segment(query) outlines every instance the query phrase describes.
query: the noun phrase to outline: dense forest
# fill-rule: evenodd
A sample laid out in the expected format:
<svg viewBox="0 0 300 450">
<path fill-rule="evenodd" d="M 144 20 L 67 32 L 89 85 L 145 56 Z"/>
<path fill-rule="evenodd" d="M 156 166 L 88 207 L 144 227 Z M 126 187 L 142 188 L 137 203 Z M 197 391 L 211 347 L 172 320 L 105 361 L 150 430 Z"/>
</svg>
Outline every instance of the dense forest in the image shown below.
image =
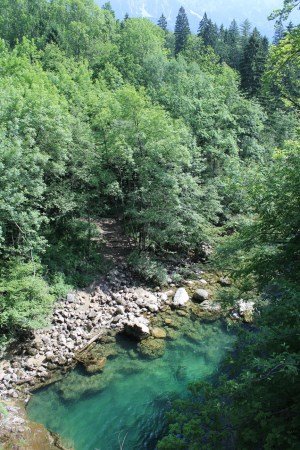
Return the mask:
<svg viewBox="0 0 300 450">
<path fill-rule="evenodd" d="M 118 21 L 108 1 L 101 9 L 91 0 L 0 0 L 0 319 L 1 343 L 45 324 L 55 301 L 73 288 L 87 285 L 105 266 L 98 241 L 93 238 L 97 232 L 94 222 L 103 217 L 117 217 L 133 244 L 129 262 L 137 272 L 162 285 L 166 274 L 163 265 L 164 255 L 201 258 L 204 244 L 214 247 L 213 264 L 221 270 L 228 270 L 236 282 L 224 295 L 224 301 L 233 302 L 239 298 L 255 300 L 257 308 L 256 329 L 241 331 L 234 354 L 224 362 L 223 376 L 212 384 L 193 383 L 190 396 L 175 403 L 170 413 L 168 434 L 158 445 L 158 449 L 299 449 L 299 415 L 297 409 L 299 401 L 300 197 L 300 152 L 299 129 L 300 92 L 300 27 L 289 23 L 289 13 L 300 5 L 298 0 L 285 0 L 283 9 L 272 14 L 276 23 L 274 41 L 271 45 L 247 20 L 240 27 L 234 20 L 228 29 L 216 26 L 205 14 L 199 25 L 198 35 L 192 35 L 184 8 L 179 11 L 174 32 L 168 31 L 166 18 L 162 16 L 157 25 L 145 19 L 127 17 Z"/>
</svg>

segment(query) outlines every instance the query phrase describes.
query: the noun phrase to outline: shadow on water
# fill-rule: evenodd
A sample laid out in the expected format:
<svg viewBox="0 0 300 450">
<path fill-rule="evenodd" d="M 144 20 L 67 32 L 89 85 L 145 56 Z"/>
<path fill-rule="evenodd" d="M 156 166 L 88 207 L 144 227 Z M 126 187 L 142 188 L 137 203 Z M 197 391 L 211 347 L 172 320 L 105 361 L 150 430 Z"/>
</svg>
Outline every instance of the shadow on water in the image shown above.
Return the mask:
<svg viewBox="0 0 300 450">
<path fill-rule="evenodd" d="M 154 450 L 165 426 L 165 412 L 171 408 L 173 400 L 186 392 L 187 384 L 193 381 L 207 379 L 217 373 L 220 362 L 234 341 L 234 337 L 224 327 L 221 322 L 207 323 L 194 322 L 189 319 L 177 330 L 176 339 L 167 339 L 165 352 L 162 357 L 151 360 L 139 357 L 136 342 L 118 336 L 117 343 L 118 351 L 116 356 L 109 359 L 102 373 L 88 375 L 80 368 L 75 369 L 60 381 L 35 393 L 28 406 L 28 412 L 31 419 L 42 423 L 51 430 L 59 434 L 68 441 L 73 443 L 75 450 L 128 450 L 139 449 Z"/>
</svg>

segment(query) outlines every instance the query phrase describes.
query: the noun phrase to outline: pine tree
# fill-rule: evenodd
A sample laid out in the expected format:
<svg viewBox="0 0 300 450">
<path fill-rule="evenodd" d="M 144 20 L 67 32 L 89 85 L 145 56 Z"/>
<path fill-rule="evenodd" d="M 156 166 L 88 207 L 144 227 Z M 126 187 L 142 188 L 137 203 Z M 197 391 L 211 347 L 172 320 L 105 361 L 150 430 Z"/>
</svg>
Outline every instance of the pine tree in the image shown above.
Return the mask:
<svg viewBox="0 0 300 450">
<path fill-rule="evenodd" d="M 289 33 L 294 29 L 294 25 L 292 21 L 290 21 L 287 26 L 286 28 L 286 32 Z"/>
<path fill-rule="evenodd" d="M 219 30 L 217 25 L 213 23 L 211 19 L 208 19 L 207 15 L 205 12 L 203 18 L 200 22 L 198 30 L 198 37 L 200 37 L 203 39 L 204 45 L 213 47 L 214 48 L 216 47 L 216 43 L 218 38 Z"/>
<path fill-rule="evenodd" d="M 161 28 L 165 31 L 167 31 L 168 22 L 167 21 L 166 17 L 162 14 L 157 23 L 160 28 Z"/>
<path fill-rule="evenodd" d="M 244 90 L 247 91 L 250 96 L 254 96 L 258 95 L 261 87 L 261 78 L 264 71 L 267 56 L 268 48 L 268 42 L 267 38 L 262 38 L 260 34 L 256 28 L 255 28 L 252 33 L 246 46 L 244 50 L 240 67 L 241 79 L 241 85 Z"/>
<path fill-rule="evenodd" d="M 206 12 L 205 12 L 202 19 L 199 24 L 198 33 L 197 33 L 199 37 L 201 37 L 203 32 L 206 28 L 208 23 L 208 18 Z"/>
<path fill-rule="evenodd" d="M 187 38 L 191 33 L 188 19 L 184 8 L 182 7 L 181 7 L 178 14 L 176 19 L 175 32 L 175 55 L 176 55 L 181 51 L 183 50 L 187 42 Z"/>
<path fill-rule="evenodd" d="M 240 28 L 241 32 L 241 36 L 243 40 L 244 41 L 248 41 L 250 34 L 251 30 L 251 26 L 252 27 L 250 22 L 247 18 L 242 24 Z"/>
<path fill-rule="evenodd" d="M 240 35 L 239 32 L 239 28 L 237 24 L 236 20 L 233 20 L 230 25 L 228 32 L 228 43 L 231 45 L 235 45 L 238 43 Z"/>
<path fill-rule="evenodd" d="M 207 25 L 203 31 L 202 37 L 205 45 L 208 46 L 215 48 L 216 42 L 218 38 L 218 26 L 215 24 L 209 19 Z"/>
<path fill-rule="evenodd" d="M 278 22 L 277 20 L 275 27 L 275 31 L 274 35 L 273 42 L 274 45 L 278 45 L 281 40 L 283 39 L 285 32 L 284 26 L 281 20 L 279 20 Z"/>
<path fill-rule="evenodd" d="M 126 13 L 122 22 L 121 23 L 121 29 L 124 29 L 126 22 L 129 18 L 129 14 L 127 13 Z"/>
<path fill-rule="evenodd" d="M 228 46 L 228 64 L 232 67 L 236 69 L 239 67 L 241 59 L 241 44 L 240 33 L 239 28 L 237 23 L 234 19 L 230 25 L 226 38 L 226 42 Z"/>
<path fill-rule="evenodd" d="M 114 17 L 115 17 L 115 13 L 112 8 L 110 1 L 106 2 L 102 7 L 103 10 L 106 10 L 110 12 L 113 16 Z"/>
</svg>

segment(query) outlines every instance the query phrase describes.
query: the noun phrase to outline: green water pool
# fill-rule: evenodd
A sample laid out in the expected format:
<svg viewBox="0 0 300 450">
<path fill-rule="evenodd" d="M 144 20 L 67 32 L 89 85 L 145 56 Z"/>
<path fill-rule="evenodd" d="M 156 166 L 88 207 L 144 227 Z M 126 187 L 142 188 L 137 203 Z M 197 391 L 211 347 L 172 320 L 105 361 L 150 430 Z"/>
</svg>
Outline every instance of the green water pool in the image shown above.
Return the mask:
<svg viewBox="0 0 300 450">
<path fill-rule="evenodd" d="M 231 348 L 234 337 L 221 322 L 205 323 L 189 320 L 167 341 L 164 356 L 153 360 L 144 359 L 139 356 L 135 342 L 119 337 L 117 345 L 117 354 L 106 363 L 103 373 L 87 376 L 81 368 L 73 371 L 62 380 L 35 393 L 28 405 L 28 413 L 31 419 L 44 425 L 50 430 L 60 434 L 62 438 L 77 450 L 115 450 L 154 449 L 164 426 L 164 414 L 171 404 L 172 399 L 186 392 L 186 386 L 193 380 L 206 379 L 216 373 L 220 362 L 226 352 Z"/>
</svg>

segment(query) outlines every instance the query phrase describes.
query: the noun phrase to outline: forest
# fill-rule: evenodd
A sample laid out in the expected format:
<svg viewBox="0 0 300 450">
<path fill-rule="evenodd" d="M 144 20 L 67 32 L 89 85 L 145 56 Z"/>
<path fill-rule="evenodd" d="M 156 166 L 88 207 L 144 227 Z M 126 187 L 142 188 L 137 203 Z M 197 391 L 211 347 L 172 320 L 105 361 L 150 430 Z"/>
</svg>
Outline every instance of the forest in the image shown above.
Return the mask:
<svg viewBox="0 0 300 450">
<path fill-rule="evenodd" d="M 30 331 L 46 325 L 56 300 L 74 289 L 88 285 L 98 274 L 107 270 L 96 235 L 96 221 L 104 217 L 117 217 L 133 245 L 128 264 L 150 283 L 163 285 L 165 281 L 164 259 L 171 254 L 179 259 L 203 257 L 203 246 L 214 248 L 211 258 L 214 267 L 229 273 L 235 283 L 223 293 L 223 302 L 233 303 L 239 298 L 255 300 L 256 305 L 255 332 L 241 328 L 234 353 L 223 361 L 222 375 L 212 383 L 192 383 L 189 395 L 174 402 L 168 416 L 169 427 L 157 446 L 159 450 L 250 449 L 299 449 L 299 428 L 300 222 L 300 141 L 299 134 L 300 90 L 300 27 L 288 21 L 291 11 L 299 8 L 299 0 L 285 0 L 281 10 L 270 13 L 275 25 L 275 35 L 272 43 L 247 21 L 239 25 L 234 19 L 229 28 L 217 26 L 205 13 L 196 36 L 191 33 L 184 7 L 179 9 L 174 33 L 168 29 L 167 19 L 162 15 L 157 24 L 142 18 L 117 19 L 108 1 L 101 9 L 91 0 L 0 0 L 0 345 L 5 346 L 13 339 L 20 339 Z"/>
</svg>

